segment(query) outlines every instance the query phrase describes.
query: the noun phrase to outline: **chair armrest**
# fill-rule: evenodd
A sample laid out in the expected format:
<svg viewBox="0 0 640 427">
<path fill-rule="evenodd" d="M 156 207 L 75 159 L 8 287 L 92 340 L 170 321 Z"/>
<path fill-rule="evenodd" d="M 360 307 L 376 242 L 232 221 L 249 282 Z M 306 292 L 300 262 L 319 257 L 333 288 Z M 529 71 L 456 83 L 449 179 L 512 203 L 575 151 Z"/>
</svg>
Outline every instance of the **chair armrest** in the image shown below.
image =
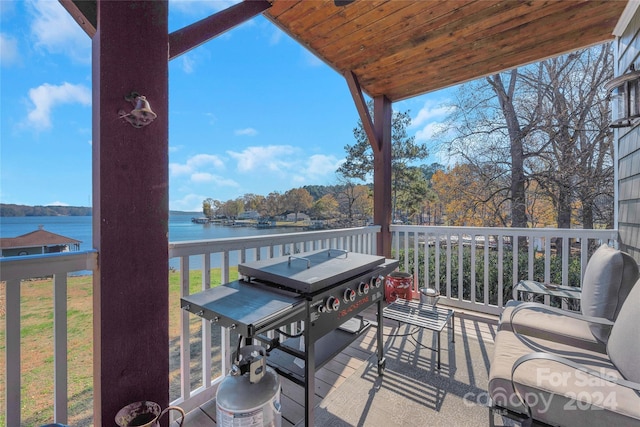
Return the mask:
<svg viewBox="0 0 640 427">
<path fill-rule="evenodd" d="M 568 359 L 557 355 L 543 352 L 533 352 L 522 356 L 516 360 L 511 371 L 511 384 L 514 391 L 516 391 L 514 377 L 515 371 L 522 365 L 530 361 L 543 359 L 559 363 L 582 372 L 588 375 L 599 379 L 608 383 L 619 385 L 619 386 L 633 390 L 637 393 L 640 392 L 640 383 L 638 383 L 620 378 L 613 377 L 592 369 Z M 515 392 L 522 404 L 528 411 L 531 417 L 531 409 L 522 398 L 519 393 Z"/>
<path fill-rule="evenodd" d="M 611 326 L 615 323 L 605 318 L 586 316 L 580 313 L 571 311 L 563 310 L 559 308 L 545 305 L 533 302 L 525 302 L 518 305 L 511 311 L 510 322 L 513 332 L 519 335 L 513 322 L 514 319 L 517 313 L 523 310 L 534 308 L 538 310 L 543 310 L 549 313 L 556 314 L 591 323 L 596 323 L 605 326 Z"/>
</svg>

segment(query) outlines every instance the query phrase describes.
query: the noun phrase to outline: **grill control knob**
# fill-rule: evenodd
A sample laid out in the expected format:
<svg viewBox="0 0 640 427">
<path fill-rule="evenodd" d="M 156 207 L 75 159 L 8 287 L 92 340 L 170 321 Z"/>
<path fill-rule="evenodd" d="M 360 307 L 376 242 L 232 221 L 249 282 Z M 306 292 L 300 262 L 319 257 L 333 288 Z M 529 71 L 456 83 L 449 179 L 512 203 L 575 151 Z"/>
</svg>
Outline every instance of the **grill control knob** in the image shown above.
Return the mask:
<svg viewBox="0 0 640 427">
<path fill-rule="evenodd" d="M 385 278 L 381 275 L 377 275 L 379 276 L 373 276 L 370 280 L 370 287 L 372 290 L 375 286 L 375 288 L 379 288 L 381 286 L 384 279 Z"/>
<path fill-rule="evenodd" d="M 355 301 L 356 296 L 356 292 L 352 289 L 351 288 L 347 288 L 344 292 L 344 299 L 345 303 L 351 302 Z"/>
<path fill-rule="evenodd" d="M 326 311 L 329 312 L 338 310 L 340 306 L 340 300 L 334 296 L 329 296 L 326 301 Z"/>
<path fill-rule="evenodd" d="M 368 294 L 370 288 L 369 283 L 365 282 L 360 282 L 360 283 L 358 286 L 358 292 L 360 295 L 364 295 Z"/>
</svg>

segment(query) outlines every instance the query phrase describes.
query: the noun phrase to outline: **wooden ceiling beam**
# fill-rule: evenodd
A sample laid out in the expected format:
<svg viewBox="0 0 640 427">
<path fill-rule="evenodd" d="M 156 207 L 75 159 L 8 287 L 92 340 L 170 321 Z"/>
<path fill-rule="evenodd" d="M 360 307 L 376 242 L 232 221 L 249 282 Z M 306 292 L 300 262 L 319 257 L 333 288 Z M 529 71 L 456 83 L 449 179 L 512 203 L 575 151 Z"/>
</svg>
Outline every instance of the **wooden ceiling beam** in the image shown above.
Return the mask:
<svg viewBox="0 0 640 427">
<path fill-rule="evenodd" d="M 77 0 L 59 0 L 60 3 L 80 26 L 90 38 L 93 38 L 97 29 L 97 1 L 95 0 L 90 1 L 86 0 L 81 1 Z"/>
<path fill-rule="evenodd" d="M 364 128 L 365 132 L 374 151 L 378 153 L 381 149 L 381 142 L 378 138 L 370 113 L 364 98 L 363 93 L 356 75 L 350 71 L 343 73 L 346 80 Z"/>
<path fill-rule="evenodd" d="M 169 59 L 173 59 L 233 28 L 260 14 L 271 7 L 271 2 L 266 0 L 252 0 L 238 3 L 228 8 L 181 29 L 173 32 L 169 34 Z"/>
</svg>

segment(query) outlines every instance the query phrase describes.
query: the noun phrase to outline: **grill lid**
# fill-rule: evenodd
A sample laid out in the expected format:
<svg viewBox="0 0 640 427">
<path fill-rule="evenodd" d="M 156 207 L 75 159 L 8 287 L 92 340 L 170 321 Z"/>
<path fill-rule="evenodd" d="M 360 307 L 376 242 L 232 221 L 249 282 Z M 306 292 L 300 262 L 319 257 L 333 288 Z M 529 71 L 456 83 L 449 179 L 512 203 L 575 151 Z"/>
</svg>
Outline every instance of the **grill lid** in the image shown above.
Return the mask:
<svg viewBox="0 0 640 427">
<path fill-rule="evenodd" d="M 383 264 L 386 259 L 382 256 L 363 254 L 336 249 L 322 250 L 239 264 L 238 269 L 239 273 L 250 278 L 266 281 L 302 292 L 312 293 L 321 290 L 362 273 L 366 272 L 379 265 Z"/>
</svg>

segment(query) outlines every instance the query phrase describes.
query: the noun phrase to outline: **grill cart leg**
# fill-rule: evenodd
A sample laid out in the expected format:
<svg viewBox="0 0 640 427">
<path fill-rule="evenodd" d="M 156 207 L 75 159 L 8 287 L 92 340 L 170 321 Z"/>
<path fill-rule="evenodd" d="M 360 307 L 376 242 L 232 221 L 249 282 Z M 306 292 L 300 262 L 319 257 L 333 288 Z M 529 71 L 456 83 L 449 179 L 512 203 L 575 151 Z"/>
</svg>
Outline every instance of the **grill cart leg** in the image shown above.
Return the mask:
<svg viewBox="0 0 640 427">
<path fill-rule="evenodd" d="M 379 377 L 383 375 L 386 365 L 386 360 L 384 356 L 384 347 L 383 324 L 383 306 L 384 302 L 382 298 L 376 303 L 378 304 L 377 311 L 377 325 L 378 323 L 377 333 L 378 372 Z"/>
<path fill-rule="evenodd" d="M 310 323 L 305 323 L 305 331 L 304 335 L 305 341 L 305 427 L 312 427 L 314 424 L 314 406 L 315 384 L 315 343 L 311 342 L 309 328 Z M 310 322 L 308 318 L 306 322 Z"/>
</svg>

